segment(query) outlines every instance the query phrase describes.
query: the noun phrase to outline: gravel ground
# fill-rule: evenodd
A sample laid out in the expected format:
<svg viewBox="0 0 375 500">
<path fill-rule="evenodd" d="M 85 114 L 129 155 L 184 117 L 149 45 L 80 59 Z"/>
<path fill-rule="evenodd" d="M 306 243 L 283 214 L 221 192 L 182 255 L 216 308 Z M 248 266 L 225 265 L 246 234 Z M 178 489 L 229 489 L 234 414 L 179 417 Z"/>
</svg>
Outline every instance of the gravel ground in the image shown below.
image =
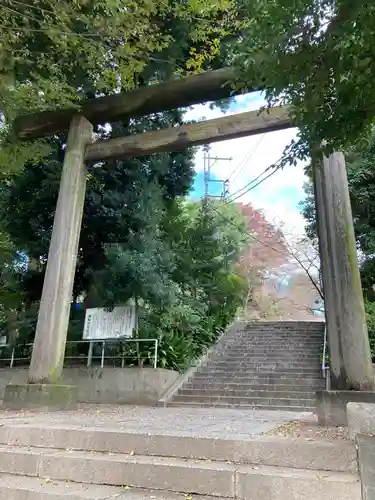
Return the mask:
<svg viewBox="0 0 375 500">
<path fill-rule="evenodd" d="M 203 408 L 159 408 L 135 406 L 101 405 L 86 405 L 80 405 L 76 411 L 47 413 L 43 412 L 19 412 L 4 410 L 0 410 L 0 425 L 13 424 L 80 427 L 111 428 L 117 428 L 127 432 L 204 437 L 239 438 L 244 439 L 279 429 L 291 422 L 308 419 L 310 414 L 304 413 L 231 409 Z"/>
</svg>

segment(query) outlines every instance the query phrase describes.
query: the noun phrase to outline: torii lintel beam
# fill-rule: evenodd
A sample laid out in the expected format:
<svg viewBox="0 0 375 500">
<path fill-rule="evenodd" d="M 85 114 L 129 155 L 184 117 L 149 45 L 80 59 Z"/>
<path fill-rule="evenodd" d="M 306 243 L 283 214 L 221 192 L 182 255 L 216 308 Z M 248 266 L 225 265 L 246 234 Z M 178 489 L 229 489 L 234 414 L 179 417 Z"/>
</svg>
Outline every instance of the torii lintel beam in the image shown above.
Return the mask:
<svg viewBox="0 0 375 500">
<path fill-rule="evenodd" d="M 235 69 L 230 67 L 181 78 L 147 86 L 131 91 L 82 101 L 77 108 L 59 109 L 33 113 L 17 117 L 14 122 L 14 131 L 18 138 L 25 139 L 31 139 L 51 135 L 68 130 L 72 119 L 74 115 L 81 114 L 94 125 L 123 120 L 133 117 L 189 106 L 195 104 L 223 99 L 246 91 L 246 89 L 234 91 L 233 83 L 236 79 Z"/>
<path fill-rule="evenodd" d="M 94 162 L 112 158 L 122 158 L 130 156 L 141 156 L 159 152 L 180 151 L 189 147 L 268 132 L 286 129 L 293 126 L 288 111 L 288 106 L 260 111 L 252 111 L 186 125 L 107 140 L 102 140 L 87 146 L 85 157 L 86 162 Z"/>
</svg>

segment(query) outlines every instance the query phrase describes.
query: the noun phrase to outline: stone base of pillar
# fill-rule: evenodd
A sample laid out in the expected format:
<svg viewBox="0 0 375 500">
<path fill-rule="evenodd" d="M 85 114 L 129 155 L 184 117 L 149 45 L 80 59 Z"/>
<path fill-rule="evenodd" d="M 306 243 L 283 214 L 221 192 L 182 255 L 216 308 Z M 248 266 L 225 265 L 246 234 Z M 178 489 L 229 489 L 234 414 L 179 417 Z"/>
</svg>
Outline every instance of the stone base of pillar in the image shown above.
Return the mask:
<svg viewBox="0 0 375 500">
<path fill-rule="evenodd" d="M 358 459 L 359 469 L 362 485 L 362 494 L 364 500 L 375 500 L 375 476 L 374 472 L 375 460 L 375 436 L 372 436 L 363 434 L 359 434 L 357 437 Z"/>
<path fill-rule="evenodd" d="M 319 391 L 316 393 L 317 399 L 317 412 L 319 425 L 324 426 L 348 426 L 347 411 L 347 405 L 349 402 L 362 403 L 375 403 L 375 392 L 357 391 L 346 391 L 342 390 L 332 391 Z"/>
<path fill-rule="evenodd" d="M 361 434 L 365 434 L 375 436 L 375 404 L 367 403 L 358 403 L 350 402 L 347 406 L 347 415 L 348 421 L 349 435 L 350 439 L 355 440 L 357 435 Z M 375 453 L 374 455 L 374 461 L 375 459 Z"/>
<path fill-rule="evenodd" d="M 6 386 L 3 402 L 3 406 L 7 409 L 18 410 L 24 409 L 42 411 L 49 411 L 70 410 L 75 409 L 77 401 L 77 387 L 65 385 L 43 384 L 10 384 Z"/>
</svg>

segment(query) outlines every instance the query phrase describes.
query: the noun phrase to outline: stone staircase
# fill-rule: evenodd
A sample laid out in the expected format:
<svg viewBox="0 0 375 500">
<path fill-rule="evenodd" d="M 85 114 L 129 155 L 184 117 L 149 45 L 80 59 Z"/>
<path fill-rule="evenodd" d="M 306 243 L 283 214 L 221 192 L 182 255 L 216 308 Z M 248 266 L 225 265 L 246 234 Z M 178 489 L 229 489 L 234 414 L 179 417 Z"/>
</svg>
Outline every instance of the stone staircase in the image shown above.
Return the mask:
<svg viewBox="0 0 375 500">
<path fill-rule="evenodd" d="M 361 490 L 355 446 L 349 441 L 333 441 L 282 438 L 270 436 L 236 436 L 229 438 L 189 435 L 172 435 L 172 429 L 162 434 L 129 432 L 109 423 L 94 427 L 71 425 L 71 418 L 66 413 L 66 423 L 50 418 L 50 424 L 33 424 L 31 419 L 25 418 L 23 424 L 12 423 L 12 417 L 0 427 L 0 500 L 185 500 L 237 499 L 244 500 L 360 500 Z"/>
<path fill-rule="evenodd" d="M 316 391 L 325 388 L 321 368 L 321 357 L 324 335 L 324 322 L 254 322 L 236 324 L 223 335 L 204 363 L 187 382 L 183 384 L 168 402 L 168 406 L 194 406 L 233 407 L 295 411 L 316 411 Z"/>
</svg>

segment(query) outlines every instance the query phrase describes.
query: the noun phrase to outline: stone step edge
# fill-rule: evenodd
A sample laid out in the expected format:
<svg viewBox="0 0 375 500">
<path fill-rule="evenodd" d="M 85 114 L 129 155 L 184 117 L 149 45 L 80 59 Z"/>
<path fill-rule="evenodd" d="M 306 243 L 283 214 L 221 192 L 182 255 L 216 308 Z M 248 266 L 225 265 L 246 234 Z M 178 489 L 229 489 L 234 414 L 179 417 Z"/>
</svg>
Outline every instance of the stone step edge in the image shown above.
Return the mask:
<svg viewBox="0 0 375 500">
<path fill-rule="evenodd" d="M 169 407 L 178 407 L 201 408 L 228 408 L 234 410 L 247 410 L 278 411 L 293 412 L 306 413 L 310 414 L 312 413 L 316 413 L 317 407 L 291 406 L 279 405 L 239 404 L 231 404 L 209 403 L 201 403 L 176 401 L 171 401 L 166 405 Z"/>
<path fill-rule="evenodd" d="M 125 497 L 130 500 L 145 499 L 145 495 L 140 496 L 134 495 L 129 498 L 129 492 L 123 488 L 103 485 L 91 485 L 83 483 L 75 483 L 63 481 L 48 480 L 37 477 L 22 476 L 11 474 L 1 474 L 0 479 L 0 500 L 61 500 L 65 499 L 70 500 L 125 500 Z M 149 494 L 154 496 L 153 491 Z"/>
<path fill-rule="evenodd" d="M 89 485 L 86 483 L 75 483 L 63 481 L 44 481 L 40 478 L 14 475 L 10 474 L 2 474 L 0 478 L 0 500 L 110 500 L 186 500 L 186 495 L 180 493 L 168 492 L 164 490 L 147 490 L 139 488 L 106 486 L 107 485 Z M 218 500 L 218 497 L 194 495 L 191 500 Z"/>
<path fill-rule="evenodd" d="M 322 390 L 323 384 L 300 385 L 296 387 L 291 384 L 263 384 L 239 383 L 231 382 L 233 383 L 225 383 L 215 382 L 208 383 L 193 381 L 185 384 L 180 390 L 215 391 L 269 391 L 292 392 L 298 393 L 305 392 L 314 392 Z"/>
<path fill-rule="evenodd" d="M 321 494 L 329 491 L 329 498 L 333 499 L 331 490 L 334 486 L 340 499 L 347 492 L 349 484 L 355 487 L 349 490 L 356 495 L 349 500 L 359 499 L 360 486 L 358 473 L 350 472 L 335 472 L 278 467 L 229 464 L 225 462 L 211 462 L 199 460 L 189 461 L 178 459 L 139 457 L 131 457 L 124 455 L 94 454 L 87 452 L 62 452 L 58 454 L 39 449 L 37 453 L 29 449 L 25 449 L 21 452 L 9 451 L 10 457 L 4 457 L 5 450 L 0 451 L 0 462 L 1 470 L 8 474 L 12 472 L 7 469 L 18 469 L 15 473 L 52 480 L 61 480 L 81 483 L 136 487 L 230 498 L 248 499 L 253 493 L 254 486 L 260 482 L 265 485 L 286 481 L 289 487 L 297 488 L 306 498 L 308 490 L 314 491 L 314 485 L 320 489 Z M 276 484 L 273 488 L 271 498 L 276 498 L 274 489 Z"/>
<path fill-rule="evenodd" d="M 40 426 L 23 426 L 5 426 L 1 428 L 1 439 L 0 452 L 11 448 L 15 451 L 29 450 L 53 453 L 60 451 L 64 453 L 85 453 L 106 454 L 110 448 L 113 456 L 144 457 L 160 459 L 173 457 L 182 460 L 211 460 L 217 462 L 226 462 L 273 466 L 283 466 L 292 468 L 313 469 L 335 471 L 357 471 L 357 451 L 352 441 L 309 441 L 299 438 L 288 438 L 265 435 L 234 439 L 163 434 L 131 433 L 114 428 L 101 429 L 91 428 Z M 23 431 L 25 436 L 19 435 Z"/>
<path fill-rule="evenodd" d="M 314 398 L 309 399 L 303 398 L 298 399 L 284 398 L 252 397 L 219 397 L 215 396 L 211 397 L 207 396 L 194 396 L 196 395 L 189 396 L 177 395 L 173 397 L 172 402 L 193 402 L 205 404 L 214 404 L 219 403 L 231 405 L 244 405 L 255 406 L 259 405 L 272 406 L 310 407 L 311 408 L 316 406 L 316 399 Z"/>
<path fill-rule="evenodd" d="M 276 396 L 282 399 L 286 398 L 299 399 L 312 399 L 316 398 L 316 393 L 319 389 L 315 390 L 311 389 L 311 390 L 300 391 L 296 392 L 291 389 L 289 391 L 271 390 L 265 389 L 253 390 L 245 389 L 241 390 L 219 389 L 211 389 L 184 388 L 179 390 L 179 392 L 175 395 L 186 395 L 207 396 L 214 397 L 212 396 L 244 397 L 272 397 Z"/>
</svg>

